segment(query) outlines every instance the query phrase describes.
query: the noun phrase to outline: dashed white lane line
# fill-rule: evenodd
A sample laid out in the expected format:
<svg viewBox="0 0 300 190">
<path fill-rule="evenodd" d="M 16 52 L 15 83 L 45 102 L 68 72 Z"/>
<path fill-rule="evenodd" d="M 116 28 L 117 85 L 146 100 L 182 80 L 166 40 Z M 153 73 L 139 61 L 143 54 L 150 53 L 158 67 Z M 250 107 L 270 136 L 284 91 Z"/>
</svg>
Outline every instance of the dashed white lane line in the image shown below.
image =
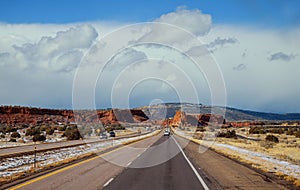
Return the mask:
<svg viewBox="0 0 300 190">
<path fill-rule="evenodd" d="M 172 136 L 173 139 L 183 155 L 186 160 L 190 166 L 200 182 L 205 190 L 209 190 L 208 186 L 206 184 L 202 178 L 192 164 L 187 157 L 178 143 L 174 137 Z"/>
<path fill-rule="evenodd" d="M 111 183 L 112 182 L 114 178 L 110 178 L 103 186 L 104 187 L 108 186 L 110 182 Z"/>
</svg>

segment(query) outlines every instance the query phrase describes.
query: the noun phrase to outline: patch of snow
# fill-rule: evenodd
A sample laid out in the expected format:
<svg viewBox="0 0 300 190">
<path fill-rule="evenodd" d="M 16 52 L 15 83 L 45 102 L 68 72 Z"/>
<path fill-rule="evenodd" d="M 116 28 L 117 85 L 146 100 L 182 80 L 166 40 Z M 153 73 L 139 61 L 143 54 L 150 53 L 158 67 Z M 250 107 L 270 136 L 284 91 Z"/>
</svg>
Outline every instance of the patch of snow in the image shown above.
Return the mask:
<svg viewBox="0 0 300 190">
<path fill-rule="evenodd" d="M 112 146 L 120 145 L 125 142 L 130 141 L 136 140 L 147 137 L 153 135 L 154 132 L 144 135 L 135 137 L 105 141 L 101 141 L 97 143 L 86 144 L 84 145 L 73 147 L 58 149 L 44 152 L 36 154 L 36 162 L 39 167 L 47 166 L 48 165 L 71 158 L 74 158 L 81 155 L 88 153 L 96 152 Z M 10 176 L 14 174 L 26 171 L 33 167 L 34 161 L 34 155 L 25 155 L 23 156 L 14 157 L 6 158 L 2 159 L 0 165 L 0 177 L 5 177 Z"/>
<path fill-rule="evenodd" d="M 295 178 L 300 179 L 300 166 L 295 164 L 290 163 L 286 161 L 280 160 L 272 156 L 261 153 L 248 150 L 230 145 L 226 144 L 222 144 L 216 143 L 213 145 L 216 146 L 229 149 L 238 153 L 241 154 L 246 155 L 243 158 L 253 163 L 263 165 L 270 164 L 274 167 L 272 172 L 279 171 L 287 175 L 291 175 L 292 174 Z"/>
</svg>

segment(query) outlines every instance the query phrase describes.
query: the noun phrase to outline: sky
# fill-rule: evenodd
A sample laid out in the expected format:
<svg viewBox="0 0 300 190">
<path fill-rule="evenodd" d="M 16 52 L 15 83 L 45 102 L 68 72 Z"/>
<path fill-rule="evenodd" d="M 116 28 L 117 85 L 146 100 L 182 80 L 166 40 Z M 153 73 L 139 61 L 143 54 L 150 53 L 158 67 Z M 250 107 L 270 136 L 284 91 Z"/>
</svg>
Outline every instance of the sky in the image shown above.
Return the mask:
<svg viewBox="0 0 300 190">
<path fill-rule="evenodd" d="M 178 0 L 150 1 L 111 1 L 103 2 L 95 0 L 89 1 L 77 0 L 71 1 L 3 0 L 0 4 L 0 89 L 0 105 L 16 105 L 53 108 L 96 107 L 104 108 L 111 107 L 135 107 L 150 104 L 159 100 L 163 102 L 197 102 L 209 105 L 222 105 L 250 110 L 281 113 L 300 112 L 300 88 L 299 82 L 300 59 L 300 1 L 268 0 L 261 1 L 251 0 L 226 0 L 222 1 L 212 0 L 198 0 L 182 1 Z M 144 22 L 165 23 L 156 25 L 140 24 Z M 198 68 L 194 67 L 193 60 L 197 62 Z"/>
</svg>

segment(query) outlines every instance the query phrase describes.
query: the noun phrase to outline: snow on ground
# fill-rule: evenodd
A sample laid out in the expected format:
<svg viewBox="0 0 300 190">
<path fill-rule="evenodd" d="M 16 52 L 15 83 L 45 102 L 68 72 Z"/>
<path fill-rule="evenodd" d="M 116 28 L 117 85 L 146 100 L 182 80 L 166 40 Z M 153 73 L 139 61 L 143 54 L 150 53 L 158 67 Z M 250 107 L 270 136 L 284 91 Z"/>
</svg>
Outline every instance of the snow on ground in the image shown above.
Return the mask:
<svg viewBox="0 0 300 190">
<path fill-rule="evenodd" d="M 270 172 L 280 172 L 286 175 L 291 176 L 292 176 L 297 179 L 300 179 L 300 166 L 286 161 L 281 160 L 272 156 L 266 154 L 253 151 L 242 148 L 227 144 L 223 144 L 217 143 L 213 141 L 199 140 L 194 139 L 202 145 L 210 147 L 214 149 L 218 152 L 221 152 L 227 155 L 234 155 L 239 157 L 251 163 L 251 164 L 259 166 L 264 169 Z M 177 130 L 176 133 L 188 139 L 192 139 L 191 135 L 187 134 L 182 131 Z"/>
<path fill-rule="evenodd" d="M 258 164 L 264 166 L 271 172 L 276 172 L 278 171 L 283 173 L 287 175 L 291 175 L 296 178 L 300 180 L 300 166 L 295 164 L 290 163 L 286 161 L 280 160 L 274 157 L 261 153 L 248 150 L 230 145 L 226 144 L 222 144 L 216 143 L 214 145 L 222 148 L 229 149 L 239 154 L 240 155 L 245 155 L 241 158 L 248 160 L 252 163 Z"/>
<path fill-rule="evenodd" d="M 153 132 L 148 134 L 134 137 L 114 140 L 113 139 L 96 143 L 88 144 L 79 146 L 48 151 L 36 154 L 37 166 L 41 167 L 61 161 L 71 158 L 75 158 L 79 156 L 84 154 L 91 153 L 103 150 L 110 147 L 120 145 L 125 142 L 132 141 L 147 137 L 152 135 L 156 132 Z M 1 159 L 0 166 L 0 178 L 10 176 L 14 174 L 26 171 L 32 168 L 34 163 L 34 155 L 26 155 L 22 156 Z"/>
<path fill-rule="evenodd" d="M 20 146 L 17 144 L 13 144 L 10 143 L 6 144 L 0 144 L 0 148 L 6 148 L 11 147 Z"/>
</svg>

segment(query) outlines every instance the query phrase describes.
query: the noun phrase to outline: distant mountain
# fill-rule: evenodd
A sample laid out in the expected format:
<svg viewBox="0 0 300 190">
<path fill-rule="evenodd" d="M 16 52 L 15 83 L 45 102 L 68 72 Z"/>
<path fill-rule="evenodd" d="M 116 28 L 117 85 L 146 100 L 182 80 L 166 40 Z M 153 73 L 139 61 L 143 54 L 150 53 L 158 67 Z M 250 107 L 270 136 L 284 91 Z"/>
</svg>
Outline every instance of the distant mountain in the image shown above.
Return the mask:
<svg viewBox="0 0 300 190">
<path fill-rule="evenodd" d="M 283 114 L 269 113 L 244 110 L 228 107 L 218 107 L 206 106 L 201 104 L 181 103 L 166 103 L 164 104 L 160 104 L 148 106 L 140 107 L 136 109 L 140 109 L 150 118 L 164 117 L 169 118 L 174 116 L 177 110 L 180 110 L 187 113 L 192 114 L 206 114 L 210 113 L 215 114 L 221 114 L 222 116 L 225 111 L 225 117 L 226 121 L 243 121 L 266 120 L 300 120 L 300 113 L 291 113 Z"/>
</svg>

